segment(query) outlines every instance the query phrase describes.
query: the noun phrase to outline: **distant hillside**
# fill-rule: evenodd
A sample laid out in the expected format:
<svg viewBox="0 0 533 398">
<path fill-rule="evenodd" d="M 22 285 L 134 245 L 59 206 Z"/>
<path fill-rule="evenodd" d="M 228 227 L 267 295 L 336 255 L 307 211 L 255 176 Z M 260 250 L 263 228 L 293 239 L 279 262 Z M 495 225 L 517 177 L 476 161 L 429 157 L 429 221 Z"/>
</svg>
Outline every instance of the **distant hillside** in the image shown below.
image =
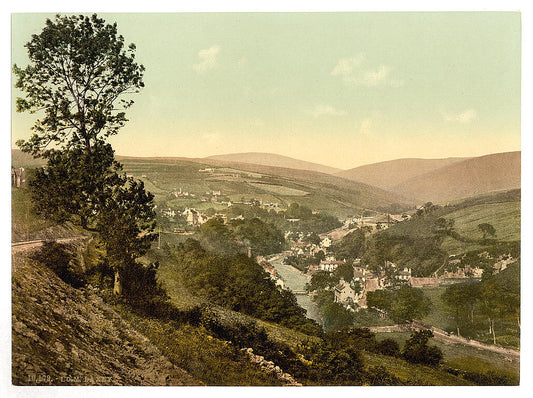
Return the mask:
<svg viewBox="0 0 533 398">
<path fill-rule="evenodd" d="M 35 159 L 30 155 L 21 151 L 18 149 L 11 149 L 11 165 L 17 168 L 22 167 L 29 168 L 33 168 L 42 166 L 46 164 L 46 161 L 42 159 Z"/>
<path fill-rule="evenodd" d="M 417 158 L 406 158 L 376 163 L 362 166 L 348 170 L 337 172 L 335 175 L 352 180 L 361 182 L 388 190 L 407 180 L 455 163 L 469 159 L 470 158 L 421 159 Z"/>
<path fill-rule="evenodd" d="M 410 179 L 390 188 L 392 192 L 417 198 L 423 201 L 431 201 L 435 203 L 441 203 L 486 193 L 520 188 L 521 182 L 520 176 L 521 166 L 521 151 L 493 154 L 469 159 L 454 163 Z"/>
<path fill-rule="evenodd" d="M 200 203 L 180 198 L 169 203 L 168 196 L 172 191 L 182 189 L 200 196 L 210 191 L 221 191 L 222 195 L 234 202 L 239 202 L 243 198 L 247 199 L 254 198 L 260 199 L 264 202 L 273 202 L 285 207 L 294 202 L 341 217 L 351 215 L 364 208 L 374 210 L 389 208 L 394 204 L 398 204 L 405 209 L 414 206 L 415 202 L 402 196 L 371 186 L 320 172 L 260 165 L 256 164 L 225 161 L 207 158 L 199 159 L 173 158 L 144 158 L 118 157 L 127 172 L 142 178 L 147 189 L 156 195 L 156 200 L 167 201 L 168 206 L 188 206 L 200 208 Z M 207 206 L 213 207 L 213 203 L 203 203 Z M 210 167 L 210 172 L 200 171 Z"/>
<path fill-rule="evenodd" d="M 240 153 L 210 156 L 206 159 L 211 159 L 234 162 L 247 163 L 269 166 L 288 168 L 294 169 L 315 171 L 328 174 L 334 174 L 342 171 L 339 169 L 311 162 L 304 161 L 276 154 L 268 153 L 250 152 L 248 153 Z"/>
</svg>

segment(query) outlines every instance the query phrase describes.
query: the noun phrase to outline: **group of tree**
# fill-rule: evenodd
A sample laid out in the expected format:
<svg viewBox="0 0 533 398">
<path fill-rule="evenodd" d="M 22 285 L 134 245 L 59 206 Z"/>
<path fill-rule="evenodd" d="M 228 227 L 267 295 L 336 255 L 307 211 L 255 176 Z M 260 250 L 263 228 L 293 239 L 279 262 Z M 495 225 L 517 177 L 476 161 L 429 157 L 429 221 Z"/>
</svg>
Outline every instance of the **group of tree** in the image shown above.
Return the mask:
<svg viewBox="0 0 533 398">
<path fill-rule="evenodd" d="M 316 322 L 306 318 L 304 309 L 297 305 L 295 296 L 287 290 L 279 289 L 271 278 L 255 260 L 243 254 L 231 254 L 225 255 L 206 251 L 198 241 L 189 238 L 186 242 L 175 247 L 166 247 L 167 255 L 172 257 L 175 265 L 173 277 L 178 279 L 180 283 L 196 295 L 212 303 L 268 321 L 275 322 L 279 324 L 311 334 L 320 334 L 320 328 Z"/>
<path fill-rule="evenodd" d="M 234 204 L 226 210 L 226 215 L 229 219 L 241 216 L 244 218 L 258 218 L 275 226 L 280 230 L 307 234 L 312 233 L 317 234 L 329 231 L 342 225 L 342 223 L 336 217 L 323 212 L 317 213 L 305 206 L 297 203 L 291 203 L 286 210 L 282 211 L 269 210 L 261 208 L 259 205 L 252 205 Z"/>
<path fill-rule="evenodd" d="M 303 205 L 296 203 L 291 203 L 286 211 L 278 213 L 286 219 L 299 220 L 294 222 L 289 222 L 285 224 L 286 230 L 307 233 L 323 233 L 339 227 L 343 224 L 334 216 L 321 212 L 314 212 L 309 208 Z"/>
<path fill-rule="evenodd" d="M 405 285 L 397 289 L 385 289 L 368 292 L 367 297 L 367 303 L 369 307 L 374 307 L 379 309 L 385 311 L 392 320 L 398 323 L 402 323 L 422 318 L 428 314 L 431 308 L 431 300 L 423 295 L 423 291 L 419 289 Z"/>
<path fill-rule="evenodd" d="M 223 255 L 241 253 L 239 252 L 247 253 L 250 248 L 251 254 L 255 256 L 259 255 L 264 256 L 282 251 L 285 246 L 285 241 L 283 233 L 272 224 L 261 220 L 259 218 L 243 219 L 236 219 L 225 223 L 223 219 L 218 217 L 214 217 L 199 227 L 198 232 L 198 238 L 207 249 L 213 252 Z"/>
<path fill-rule="evenodd" d="M 33 134 L 29 139 L 16 142 L 22 151 L 47 160 L 46 167 L 38 169 L 30 184 L 33 202 L 37 213 L 58 222 L 71 221 L 87 231 L 94 232 L 105 253 L 103 260 L 115 273 L 115 293 L 122 294 L 124 289 L 132 296 L 133 283 L 122 284 L 131 280 L 129 273 L 139 274 L 142 270 L 136 260 L 147 251 L 153 238 L 154 221 L 153 196 L 145 190 L 142 182 L 126 177 L 120 164 L 114 160 L 114 152 L 107 140 L 118 133 L 127 121 L 124 110 L 134 104 L 129 95 L 138 92 L 144 86 L 143 79 L 144 67 L 135 61 L 135 45 L 125 46 L 124 38 L 118 34 L 116 24 L 106 24 L 104 20 L 95 16 L 58 16 L 53 20 L 47 19 L 41 34 L 34 34 L 26 46 L 30 63 L 24 68 L 14 65 L 13 71 L 17 78 L 15 86 L 26 95 L 16 100 L 16 109 L 20 112 L 27 111 L 40 115 L 32 128 Z"/>
<path fill-rule="evenodd" d="M 520 334 L 520 270 L 519 263 L 514 263 L 498 274 L 484 277 L 481 282 L 473 281 L 448 286 L 441 298 L 452 316 L 455 324 L 455 330 L 458 335 L 478 338 L 485 334 L 489 335 L 492 343 L 497 344 L 497 338 L 496 329 L 505 330 L 505 324 L 511 325 L 510 329 L 514 329 L 516 334 Z"/>
</svg>

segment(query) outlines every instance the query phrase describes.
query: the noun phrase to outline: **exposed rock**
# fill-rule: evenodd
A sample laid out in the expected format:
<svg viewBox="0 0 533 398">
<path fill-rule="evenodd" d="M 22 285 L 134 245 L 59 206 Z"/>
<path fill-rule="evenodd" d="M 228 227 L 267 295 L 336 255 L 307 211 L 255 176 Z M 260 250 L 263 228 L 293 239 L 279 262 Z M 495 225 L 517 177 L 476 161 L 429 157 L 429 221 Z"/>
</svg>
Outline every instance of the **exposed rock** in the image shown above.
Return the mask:
<svg viewBox="0 0 533 398">
<path fill-rule="evenodd" d="M 240 350 L 245 352 L 251 362 L 259 365 L 264 371 L 268 373 L 273 373 L 280 380 L 285 381 L 286 385 L 297 386 L 302 386 L 302 384 L 297 382 L 290 374 L 284 373 L 280 367 L 275 365 L 272 361 L 265 360 L 263 356 L 255 355 L 252 348 L 244 348 Z"/>
</svg>

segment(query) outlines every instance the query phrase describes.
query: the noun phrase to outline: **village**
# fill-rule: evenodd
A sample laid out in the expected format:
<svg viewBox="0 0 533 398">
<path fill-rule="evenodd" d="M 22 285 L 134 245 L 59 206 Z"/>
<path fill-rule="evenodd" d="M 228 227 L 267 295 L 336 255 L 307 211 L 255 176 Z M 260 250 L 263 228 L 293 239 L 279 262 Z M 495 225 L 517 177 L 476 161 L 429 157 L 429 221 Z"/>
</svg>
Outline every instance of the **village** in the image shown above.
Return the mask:
<svg viewBox="0 0 533 398">
<path fill-rule="evenodd" d="M 415 207 L 412 211 L 399 214 L 368 212 L 362 209 L 359 215 L 345 217 L 340 227 L 320 234 L 297 231 L 298 218 L 286 218 L 285 221 L 295 226 L 283 233 L 288 248 L 280 254 L 283 262 L 303 274 L 309 282 L 318 271 L 332 275 L 340 267 L 351 267 L 350 276 L 339 279 L 335 285 L 326 288 L 333 292 L 335 302 L 353 312 L 368 308 L 367 299 L 369 293 L 377 290 L 398 288 L 403 285 L 419 288 L 444 286 L 468 280 L 481 280 L 483 268 L 461 264 L 461 259 L 450 256 L 442 266 L 430 276 L 414 276 L 411 268 L 387 259 L 377 268 L 370 269 L 361 258 L 349 259 L 339 258 L 332 249 L 334 244 L 353 231 L 360 229 L 368 236 L 387 229 L 394 225 L 410 219 L 415 213 L 424 211 L 423 205 Z M 171 221 L 171 229 L 165 232 L 180 235 L 193 235 L 200 226 L 215 218 L 222 220 L 226 224 L 232 221 L 245 219 L 241 214 L 230 218 L 224 208 L 230 208 L 235 205 L 250 206 L 277 213 L 288 210 L 278 203 L 267 201 L 263 202 L 262 198 L 252 198 L 248 200 L 232 201 L 219 189 L 193 193 L 181 187 L 170 192 L 171 198 L 193 200 L 200 204 L 210 203 L 218 206 L 216 211 L 212 208 L 201 210 L 193 206 L 186 206 L 182 211 L 177 208 L 161 207 L 158 212 L 164 218 Z M 287 289 L 298 295 L 307 294 L 312 298 L 317 291 L 306 291 L 300 286 L 295 288 L 286 282 L 269 260 L 272 256 L 256 256 L 256 260 L 270 276 L 279 289 Z M 256 176 L 252 173 L 242 173 L 231 169 L 205 168 L 197 171 L 210 176 L 222 176 L 235 179 Z M 500 256 L 494 263 L 494 272 L 498 273 L 517 260 L 510 256 Z M 314 209 L 311 214 L 319 214 Z"/>
<path fill-rule="evenodd" d="M 351 311 L 367 308 L 367 293 L 388 288 L 397 288 L 403 285 L 419 288 L 444 286 L 469 280 L 481 280 L 483 273 L 483 268 L 460 265 L 462 260 L 455 258 L 450 258 L 447 262 L 448 267 L 445 267 L 430 277 L 413 277 L 411 268 L 405 267 L 386 260 L 379 271 L 368 269 L 359 257 L 350 262 L 353 273 L 349 279 L 340 278 L 339 282 L 333 287 L 326 287 L 326 290 L 333 290 L 334 296 L 334 301 Z M 286 239 L 297 237 L 295 241 L 291 241 L 291 248 L 282 253 L 286 261 L 289 256 L 313 257 L 324 258 L 315 264 L 310 264 L 305 270 L 301 270 L 310 281 L 314 274 L 320 272 L 332 274 L 340 267 L 350 266 L 345 259 L 335 258 L 330 249 L 333 243 L 331 235 L 339 237 L 339 230 L 321 234 L 319 243 L 305 243 L 307 235 L 286 233 Z M 354 221 L 360 225 L 364 222 L 369 234 L 388 227 L 387 223 L 378 227 L 384 216 L 374 217 L 375 218 L 353 219 L 348 223 L 345 222 L 341 230 L 348 226 L 353 227 Z M 275 267 L 264 258 L 260 257 L 258 262 L 276 283 L 280 287 L 290 289 L 276 271 Z M 492 269 L 495 274 L 504 270 L 511 264 L 515 263 L 517 259 L 509 255 L 501 255 L 496 260 Z M 313 296 L 317 291 L 310 291 L 308 295 Z M 389 215 L 384 217 L 389 220 L 395 219 Z"/>
</svg>

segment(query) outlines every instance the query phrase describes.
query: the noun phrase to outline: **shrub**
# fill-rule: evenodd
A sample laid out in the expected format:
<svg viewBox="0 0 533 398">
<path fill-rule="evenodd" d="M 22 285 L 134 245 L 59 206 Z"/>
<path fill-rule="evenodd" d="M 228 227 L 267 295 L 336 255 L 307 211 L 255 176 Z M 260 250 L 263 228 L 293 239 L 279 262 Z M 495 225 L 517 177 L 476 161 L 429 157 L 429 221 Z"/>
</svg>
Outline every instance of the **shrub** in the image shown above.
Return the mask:
<svg viewBox="0 0 533 398">
<path fill-rule="evenodd" d="M 434 366 L 438 365 L 443 360 L 443 353 L 437 346 L 428 346 L 428 342 L 429 338 L 433 337 L 433 333 L 429 330 L 422 330 L 412 334 L 410 338 L 406 342 L 403 350 L 401 354 L 404 359 L 410 362 Z"/>
<path fill-rule="evenodd" d="M 75 288 L 79 288 L 84 286 L 86 282 L 84 275 L 78 271 L 79 269 L 79 265 L 77 259 L 76 250 L 70 246 L 52 241 L 46 241 L 41 248 L 30 256 L 33 260 L 39 261 L 50 269 L 62 280 Z"/>
<path fill-rule="evenodd" d="M 389 356 L 398 357 L 400 354 L 400 346 L 395 340 L 388 338 L 381 341 L 376 344 L 376 352 L 380 353 L 381 354 Z"/>
</svg>

